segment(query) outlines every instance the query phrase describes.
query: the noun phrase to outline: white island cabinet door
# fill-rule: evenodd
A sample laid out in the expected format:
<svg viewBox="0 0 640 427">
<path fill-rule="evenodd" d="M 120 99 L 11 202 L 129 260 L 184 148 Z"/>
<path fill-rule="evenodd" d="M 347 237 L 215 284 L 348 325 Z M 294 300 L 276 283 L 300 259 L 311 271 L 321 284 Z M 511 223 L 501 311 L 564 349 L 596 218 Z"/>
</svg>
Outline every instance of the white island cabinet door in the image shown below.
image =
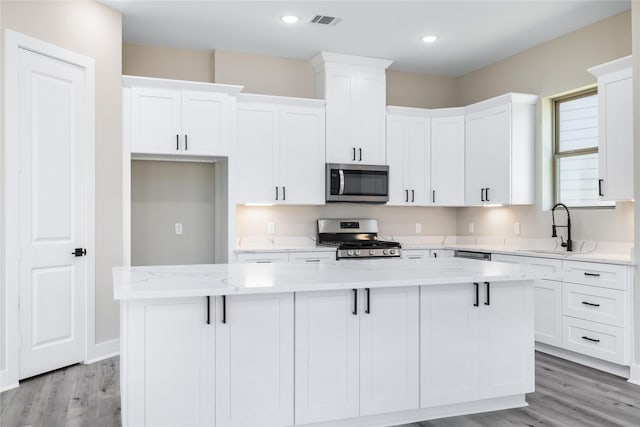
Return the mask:
<svg viewBox="0 0 640 427">
<path fill-rule="evenodd" d="M 279 178 L 278 183 L 282 191 L 282 203 L 304 205 L 321 205 L 325 203 L 325 112 L 324 108 L 311 108 L 288 106 L 281 106 L 280 112 L 279 169 Z"/>
<path fill-rule="evenodd" d="M 480 338 L 480 398 L 488 398 L 534 392 L 534 331 L 533 316 L 534 293 L 533 282 L 503 282 L 481 283 L 479 334 Z"/>
<path fill-rule="evenodd" d="M 228 95 L 219 93 L 186 91 L 182 91 L 182 131 L 183 153 L 193 155 L 226 156 L 228 152 L 232 124 L 230 115 L 231 111 L 231 101 Z"/>
<path fill-rule="evenodd" d="M 480 306 L 476 306 L 476 292 L 473 284 L 422 286 L 420 292 L 420 318 L 421 408 L 464 402 L 477 399 L 479 388 L 479 360 L 478 323 Z"/>
<path fill-rule="evenodd" d="M 393 288 L 377 288 L 361 291 L 360 336 L 360 416 L 415 409 L 419 408 L 419 287 L 395 287 Z"/>
<path fill-rule="evenodd" d="M 359 413 L 358 403 L 359 355 L 359 323 L 355 305 L 355 293 L 350 290 L 337 290 L 333 291 L 302 292 L 296 294 L 295 313 L 295 424 L 301 424 L 357 417 Z"/>
<path fill-rule="evenodd" d="M 133 87 L 131 94 L 132 121 L 131 150 L 134 153 L 173 154 L 180 153 L 182 148 L 181 123 L 181 95 L 179 90 Z"/>
<path fill-rule="evenodd" d="M 292 425 L 294 414 L 293 376 L 294 362 L 293 324 L 294 318 L 292 293 L 227 296 L 223 302 L 223 297 L 218 297 L 218 315 L 215 320 L 217 330 L 216 339 L 216 426 L 271 426 Z"/>
<path fill-rule="evenodd" d="M 123 333 L 123 348 L 128 350 L 123 355 L 121 374 L 127 387 L 123 391 L 123 425 L 132 427 L 145 426 L 212 426 L 215 422 L 215 350 L 215 326 L 207 323 L 206 297 L 201 297 L 132 301 L 124 303 L 122 308 L 128 327 Z M 210 317 L 214 316 L 214 306 L 212 297 Z"/>
</svg>

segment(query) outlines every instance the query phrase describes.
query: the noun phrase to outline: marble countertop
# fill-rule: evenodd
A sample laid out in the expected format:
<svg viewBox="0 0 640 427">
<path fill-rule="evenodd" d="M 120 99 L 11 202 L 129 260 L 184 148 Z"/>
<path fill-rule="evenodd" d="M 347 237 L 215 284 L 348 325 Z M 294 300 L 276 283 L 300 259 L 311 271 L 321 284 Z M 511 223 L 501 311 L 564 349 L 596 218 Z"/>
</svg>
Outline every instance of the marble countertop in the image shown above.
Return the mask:
<svg viewBox="0 0 640 427">
<path fill-rule="evenodd" d="M 391 260 L 346 260 L 322 263 L 304 264 L 275 263 L 269 264 L 227 264 L 127 267 L 113 267 L 114 299 L 119 300 L 243 294 L 254 294 L 276 292 L 295 292 L 321 290 L 450 284 L 489 281 L 531 280 L 554 277 L 561 273 L 548 273 L 538 267 L 455 258 L 429 259 L 422 263 L 397 259 Z"/>
</svg>

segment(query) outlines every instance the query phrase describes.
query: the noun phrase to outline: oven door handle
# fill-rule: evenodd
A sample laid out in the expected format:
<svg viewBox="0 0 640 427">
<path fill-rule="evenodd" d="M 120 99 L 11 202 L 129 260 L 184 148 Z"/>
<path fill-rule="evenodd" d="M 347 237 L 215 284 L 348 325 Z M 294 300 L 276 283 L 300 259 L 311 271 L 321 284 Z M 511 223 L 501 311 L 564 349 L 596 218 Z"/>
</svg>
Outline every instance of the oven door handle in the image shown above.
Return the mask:
<svg viewBox="0 0 640 427">
<path fill-rule="evenodd" d="M 338 169 L 339 175 L 339 177 L 340 181 L 338 195 L 343 195 L 344 193 L 345 181 L 344 172 L 341 168 L 339 171 Z"/>
</svg>

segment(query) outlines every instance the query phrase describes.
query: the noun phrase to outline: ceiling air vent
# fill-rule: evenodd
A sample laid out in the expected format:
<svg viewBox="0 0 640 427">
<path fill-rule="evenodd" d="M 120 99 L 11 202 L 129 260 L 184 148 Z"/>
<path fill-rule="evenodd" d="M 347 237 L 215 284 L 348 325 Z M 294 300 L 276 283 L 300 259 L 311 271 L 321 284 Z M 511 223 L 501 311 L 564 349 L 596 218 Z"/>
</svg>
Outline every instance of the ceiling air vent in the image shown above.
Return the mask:
<svg viewBox="0 0 640 427">
<path fill-rule="evenodd" d="M 313 24 L 330 25 L 335 25 L 338 21 L 339 20 L 335 17 L 322 15 L 315 15 L 309 22 Z"/>
</svg>

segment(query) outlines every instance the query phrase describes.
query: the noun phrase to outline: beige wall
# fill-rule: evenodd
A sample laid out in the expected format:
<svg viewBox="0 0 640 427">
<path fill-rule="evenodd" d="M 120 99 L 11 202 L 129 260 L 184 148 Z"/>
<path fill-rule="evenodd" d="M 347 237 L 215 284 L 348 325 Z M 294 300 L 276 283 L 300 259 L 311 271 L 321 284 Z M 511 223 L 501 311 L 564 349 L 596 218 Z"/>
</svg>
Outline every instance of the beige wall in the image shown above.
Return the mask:
<svg viewBox="0 0 640 427">
<path fill-rule="evenodd" d="M 298 97 L 315 98 L 315 92 L 313 68 L 308 61 L 242 53 L 216 50 L 214 53 L 215 83 L 243 85 L 245 93 Z"/>
<path fill-rule="evenodd" d="M 96 62 L 95 143 L 96 160 L 95 164 L 96 184 L 95 190 L 96 200 L 95 213 L 96 235 L 95 248 L 88 248 L 96 253 L 96 272 L 95 277 L 96 295 L 95 332 L 97 343 L 119 338 L 119 306 L 113 299 L 112 290 L 111 267 L 122 264 L 122 256 L 121 149 L 122 120 L 121 115 L 121 72 L 122 30 L 120 14 L 97 2 L 59 2 L 45 1 L 21 2 L 1 1 L 0 5 L 2 30 L 10 29 L 39 39 L 93 58 Z"/>
<path fill-rule="evenodd" d="M 457 106 L 457 79 L 454 77 L 443 76 L 387 70 L 387 105 L 421 108 L 444 108 Z"/>
<path fill-rule="evenodd" d="M 122 48 L 122 66 L 123 74 L 128 75 L 208 82 L 214 82 L 213 54 L 209 51 L 193 50 L 125 43 Z"/>
<path fill-rule="evenodd" d="M 131 219 L 132 241 L 131 251 L 132 265 L 208 264 L 214 263 L 214 163 L 165 162 L 157 161 L 133 161 L 131 169 Z M 176 235 L 175 230 L 175 223 L 182 223 L 184 234 Z"/>
<path fill-rule="evenodd" d="M 549 97 L 596 83 L 596 78 L 587 72 L 587 68 L 631 54 L 631 16 L 629 11 L 596 23 L 504 60 L 458 78 L 458 104 L 464 105 L 509 92 L 520 92 L 537 94 L 542 98 L 537 107 L 536 144 L 536 206 L 503 208 L 495 210 L 488 208 L 461 208 L 458 213 L 457 234 L 468 235 L 468 222 L 475 222 L 475 235 L 513 235 L 513 222 L 520 222 L 523 237 L 548 237 L 550 233 L 550 212 L 553 190 L 550 177 L 552 168 L 550 153 L 550 123 L 551 114 Z M 575 239 L 633 242 L 633 203 L 618 203 L 616 209 L 572 209 L 572 222 Z"/>
</svg>

